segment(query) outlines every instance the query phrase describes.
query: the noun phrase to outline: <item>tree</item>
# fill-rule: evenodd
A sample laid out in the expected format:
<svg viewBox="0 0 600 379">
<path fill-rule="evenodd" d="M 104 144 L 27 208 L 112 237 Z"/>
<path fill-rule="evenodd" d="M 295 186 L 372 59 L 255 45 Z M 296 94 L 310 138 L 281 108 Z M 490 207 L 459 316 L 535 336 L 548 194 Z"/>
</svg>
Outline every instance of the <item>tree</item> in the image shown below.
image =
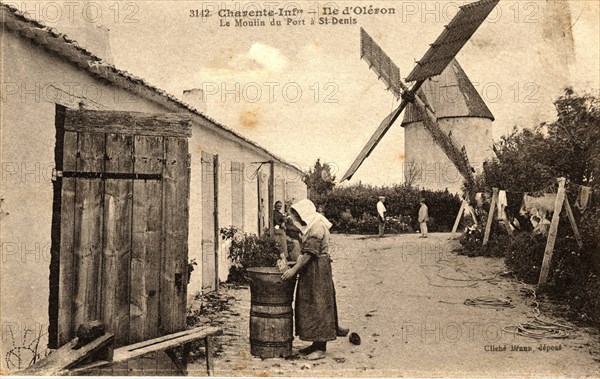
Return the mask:
<svg viewBox="0 0 600 379">
<path fill-rule="evenodd" d="M 307 186 L 310 195 L 310 199 L 314 201 L 314 200 L 331 192 L 335 186 L 335 175 L 332 174 L 332 167 L 327 163 L 322 164 L 318 158 L 314 165 L 304 176 L 304 182 Z"/>
<path fill-rule="evenodd" d="M 484 164 L 483 180 L 476 180 L 488 189 L 494 187 L 519 192 L 525 192 L 544 188 L 554 183 L 556 177 L 564 177 L 575 183 L 591 186 L 600 183 L 600 98 L 587 94 L 579 95 L 568 87 L 562 96 L 554 102 L 558 117 L 554 122 L 540 125 L 532 130 L 528 129 L 519 131 L 515 128 L 511 134 L 502 137 L 501 141 L 494 147 L 496 157 Z"/>
<path fill-rule="evenodd" d="M 412 187 L 417 181 L 421 179 L 422 171 L 418 166 L 415 161 L 411 161 L 404 164 L 404 185 L 407 187 Z"/>
</svg>

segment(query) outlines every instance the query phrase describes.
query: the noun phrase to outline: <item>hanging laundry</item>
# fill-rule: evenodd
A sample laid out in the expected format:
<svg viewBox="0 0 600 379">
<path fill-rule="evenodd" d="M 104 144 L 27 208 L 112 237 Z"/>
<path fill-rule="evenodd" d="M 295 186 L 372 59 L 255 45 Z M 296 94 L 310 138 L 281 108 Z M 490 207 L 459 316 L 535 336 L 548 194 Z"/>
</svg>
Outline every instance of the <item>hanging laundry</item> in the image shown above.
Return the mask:
<svg viewBox="0 0 600 379">
<path fill-rule="evenodd" d="M 584 186 L 580 186 L 580 188 L 578 196 L 576 200 L 575 205 L 581 212 L 584 212 L 590 203 L 592 191 L 591 187 Z"/>
<path fill-rule="evenodd" d="M 498 219 L 502 220 L 506 220 L 507 218 L 505 210 L 508 204 L 507 201 L 506 191 L 501 189 L 498 193 L 498 201 L 497 205 L 498 213 Z"/>
<path fill-rule="evenodd" d="M 483 206 L 484 201 L 483 194 L 482 192 L 477 192 L 475 196 L 475 200 L 477 205 L 477 208 L 481 209 Z"/>
</svg>

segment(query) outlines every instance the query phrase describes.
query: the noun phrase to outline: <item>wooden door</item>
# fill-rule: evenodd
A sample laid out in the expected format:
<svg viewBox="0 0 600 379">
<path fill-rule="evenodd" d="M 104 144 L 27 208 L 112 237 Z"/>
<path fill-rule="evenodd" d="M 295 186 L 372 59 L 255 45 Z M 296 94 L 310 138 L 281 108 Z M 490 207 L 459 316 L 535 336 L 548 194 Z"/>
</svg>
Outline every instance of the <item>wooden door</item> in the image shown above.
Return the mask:
<svg viewBox="0 0 600 379">
<path fill-rule="evenodd" d="M 219 241 L 218 222 L 218 156 L 202 152 L 202 254 L 202 292 L 207 293 L 218 289 L 218 245 Z"/>
<path fill-rule="evenodd" d="M 74 337 L 78 326 L 87 321 L 102 320 L 109 332 L 115 334 L 117 347 L 185 329 L 188 258 L 188 212 L 190 161 L 188 153 L 188 138 L 191 134 L 190 122 L 178 115 L 107 111 L 86 111 L 57 108 L 57 130 L 55 199 L 53 221 L 53 255 L 51 265 L 51 295 L 59 306 L 50 308 L 50 345 L 61 346 Z"/>
<path fill-rule="evenodd" d="M 268 194 L 267 175 L 259 171 L 257 175 L 257 185 L 258 207 L 258 235 L 262 236 L 265 230 L 268 225 Z"/>
<path fill-rule="evenodd" d="M 244 164 L 240 162 L 231 162 L 231 187 L 232 209 L 232 226 L 238 229 L 244 230 Z"/>
</svg>

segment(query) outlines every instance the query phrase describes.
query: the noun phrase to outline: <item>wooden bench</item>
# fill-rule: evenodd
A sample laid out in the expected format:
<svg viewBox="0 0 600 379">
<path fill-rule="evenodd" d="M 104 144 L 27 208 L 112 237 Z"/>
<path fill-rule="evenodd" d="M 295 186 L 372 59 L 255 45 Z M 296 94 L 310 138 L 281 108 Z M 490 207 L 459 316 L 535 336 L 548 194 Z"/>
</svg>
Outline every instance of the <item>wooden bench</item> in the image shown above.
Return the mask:
<svg viewBox="0 0 600 379">
<path fill-rule="evenodd" d="M 171 359 L 183 373 L 187 374 L 187 366 L 191 342 L 204 338 L 207 374 L 213 376 L 213 347 L 212 337 L 222 334 L 222 329 L 215 327 L 203 326 L 121 347 L 113 350 L 114 338 L 112 334 L 107 334 L 93 341 L 77 350 L 72 349 L 77 344 L 78 338 L 74 339 L 47 357 L 37 362 L 25 370 L 18 373 L 20 375 L 44 375 L 48 376 L 67 375 L 81 375 L 88 371 L 113 364 L 125 362 L 153 352 L 165 351 Z M 171 349 L 183 345 L 183 358 L 181 362 L 177 359 L 175 352 Z M 80 363 L 95 355 L 99 355 L 102 358 L 80 366 Z"/>
</svg>

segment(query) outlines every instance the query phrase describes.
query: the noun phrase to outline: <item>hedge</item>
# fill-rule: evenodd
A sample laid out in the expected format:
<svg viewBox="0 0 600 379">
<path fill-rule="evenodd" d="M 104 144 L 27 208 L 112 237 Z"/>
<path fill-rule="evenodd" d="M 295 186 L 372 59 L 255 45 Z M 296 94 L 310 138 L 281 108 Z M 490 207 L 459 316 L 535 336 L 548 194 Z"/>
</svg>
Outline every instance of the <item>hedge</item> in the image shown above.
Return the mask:
<svg viewBox="0 0 600 379">
<path fill-rule="evenodd" d="M 418 230 L 419 226 L 417 220 L 420 198 L 425 198 L 429 211 L 430 220 L 428 226 L 430 232 L 447 232 L 451 230 L 461 204 L 460 197 L 447 191 L 429 191 L 401 185 L 379 187 L 369 185 L 358 184 L 350 186 L 338 187 L 326 195 L 313 197 L 313 203 L 323 206 L 325 215 L 334 225 L 331 230 L 344 233 L 375 234 L 378 228 L 376 205 L 378 201 L 378 196 L 385 196 L 388 220 L 386 231 L 392 233 L 403 233 Z M 342 216 L 347 208 L 352 216 L 351 222 Z"/>
</svg>

